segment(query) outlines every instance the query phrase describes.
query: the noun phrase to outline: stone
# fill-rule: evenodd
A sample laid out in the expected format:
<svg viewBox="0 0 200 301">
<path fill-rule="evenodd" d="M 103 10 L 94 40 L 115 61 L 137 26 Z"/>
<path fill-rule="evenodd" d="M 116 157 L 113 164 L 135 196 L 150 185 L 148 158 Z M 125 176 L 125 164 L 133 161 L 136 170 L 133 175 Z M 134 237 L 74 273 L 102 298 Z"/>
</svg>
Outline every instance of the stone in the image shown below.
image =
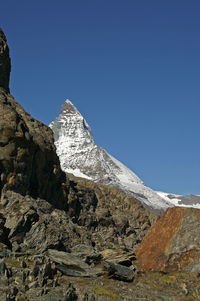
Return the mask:
<svg viewBox="0 0 200 301">
<path fill-rule="evenodd" d="M 49 262 L 45 264 L 43 268 L 43 277 L 45 278 L 52 279 L 53 277 L 53 271 L 51 265 L 51 263 Z"/>
<path fill-rule="evenodd" d="M 76 256 L 72 254 L 60 251 L 54 250 L 50 250 L 49 248 L 48 253 L 48 255 L 51 260 L 56 263 L 56 269 L 62 271 L 65 275 L 77 277 L 96 277 L 102 274 L 102 272 L 96 269 L 92 268 L 82 260 Z"/>
<path fill-rule="evenodd" d="M 110 261 L 116 264 L 118 264 L 129 267 L 132 266 L 133 263 L 136 259 L 136 254 L 133 252 L 128 251 L 130 250 L 118 249 L 105 249 L 101 252 L 102 258 L 103 256 L 104 261 Z"/>
<path fill-rule="evenodd" d="M 22 268 L 26 268 L 27 266 L 25 261 L 23 260 L 22 260 L 20 265 L 21 265 Z"/>
<path fill-rule="evenodd" d="M 14 287 L 12 287 L 10 291 L 12 296 L 16 296 L 17 295 L 19 290 L 18 289 L 15 285 Z"/>
<path fill-rule="evenodd" d="M 78 300 L 78 296 L 76 292 L 76 290 L 72 284 L 70 283 L 69 283 L 66 294 L 64 298 L 64 301 L 74 301 Z"/>
<path fill-rule="evenodd" d="M 142 271 L 182 271 L 189 272 L 194 271 L 200 264 L 200 210 L 191 208 L 172 207 L 168 209 L 160 219 L 151 227 L 149 232 L 142 242 L 136 254 L 138 269 Z"/>
<path fill-rule="evenodd" d="M 91 246 L 86 245 L 82 244 L 81 244 L 74 246 L 71 250 L 71 251 L 74 255 L 83 259 L 87 264 L 91 265 L 93 262 L 93 264 L 97 264 L 101 262 L 102 256 L 101 254 L 96 252 L 94 248 Z"/>
<path fill-rule="evenodd" d="M 134 278 L 134 273 L 133 269 L 131 269 L 127 267 L 117 264 L 115 264 L 111 262 L 106 261 L 102 264 L 104 265 L 104 269 L 108 272 L 108 277 L 111 278 L 118 280 L 129 282 L 132 282 Z"/>
<path fill-rule="evenodd" d="M 8 270 L 4 260 L 3 258 L 0 262 L 0 274 L 2 278 L 4 276 L 8 274 L 7 273 Z"/>
<path fill-rule="evenodd" d="M 6 38 L 1 28 L 0 30 L 0 87 L 4 88 L 8 93 L 9 91 L 9 81 L 10 77 L 11 65 L 9 53 L 9 49 L 8 47 Z"/>
<path fill-rule="evenodd" d="M 38 265 L 36 263 L 33 268 L 32 273 L 35 278 L 38 276 L 39 272 L 39 270 L 40 270 Z"/>
</svg>

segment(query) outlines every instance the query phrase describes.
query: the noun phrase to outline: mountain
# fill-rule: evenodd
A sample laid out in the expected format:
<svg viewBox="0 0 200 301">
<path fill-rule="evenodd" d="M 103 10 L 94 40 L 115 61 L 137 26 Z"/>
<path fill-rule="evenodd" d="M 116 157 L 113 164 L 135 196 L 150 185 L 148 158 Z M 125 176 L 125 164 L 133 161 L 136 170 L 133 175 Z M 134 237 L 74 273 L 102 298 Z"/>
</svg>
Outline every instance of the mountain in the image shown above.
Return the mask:
<svg viewBox="0 0 200 301">
<path fill-rule="evenodd" d="M 164 209 L 172 205 L 170 201 L 164 199 L 144 184 L 141 179 L 128 168 L 112 156 L 103 148 L 96 145 L 93 138 L 91 128 L 81 114 L 69 100 L 66 100 L 61 109 L 61 113 L 50 126 L 54 133 L 55 144 L 61 164 L 61 168 L 67 173 L 71 173 L 76 176 L 86 178 L 92 180 L 97 183 L 104 184 L 117 187 L 131 194 L 148 207 L 155 209 Z"/>
<path fill-rule="evenodd" d="M 162 220 L 145 208 L 136 198 L 117 188 L 108 185 L 98 184 L 83 178 L 77 178 L 70 174 L 66 175 L 61 169 L 54 142 L 52 130 L 41 122 L 36 120 L 21 107 L 9 93 L 10 59 L 6 38 L 0 28 L 0 276 L 1 300 L 39 300 L 76 300 L 81 301 L 130 300 L 188 300 L 199 299 L 200 294 L 199 285 L 200 260 L 199 247 L 199 210 L 182 208 L 169 208 Z M 104 151 L 106 168 L 113 165 L 113 172 L 117 171 L 116 178 L 126 183 L 129 176 L 135 184 L 144 185 L 134 174 Z M 70 115 L 77 114 L 86 132 L 75 136 L 88 149 L 98 148 L 94 143 L 89 147 L 93 139 L 88 125 L 74 107 L 70 104 L 64 106 L 64 111 Z M 162 271 L 165 264 L 174 269 L 179 269 L 181 273 L 176 275 L 139 273 L 140 271 L 154 269 L 157 261 L 159 265 L 157 269 Z M 73 143 L 73 124 L 71 136 L 64 137 Z M 74 125 L 80 130 L 79 122 Z"/>
<path fill-rule="evenodd" d="M 178 206 L 200 208 L 200 196 L 184 196 L 154 191 L 145 185 L 141 179 L 127 167 L 108 153 L 105 149 L 96 145 L 93 138 L 91 129 L 87 122 L 70 100 L 66 100 L 61 109 L 61 113 L 50 126 L 54 133 L 55 145 L 61 163 L 61 167 L 66 173 L 71 173 L 75 176 L 89 179 L 97 183 L 117 187 L 132 195 L 140 201 L 147 207 L 153 209 L 165 209 L 174 206 Z"/>
</svg>

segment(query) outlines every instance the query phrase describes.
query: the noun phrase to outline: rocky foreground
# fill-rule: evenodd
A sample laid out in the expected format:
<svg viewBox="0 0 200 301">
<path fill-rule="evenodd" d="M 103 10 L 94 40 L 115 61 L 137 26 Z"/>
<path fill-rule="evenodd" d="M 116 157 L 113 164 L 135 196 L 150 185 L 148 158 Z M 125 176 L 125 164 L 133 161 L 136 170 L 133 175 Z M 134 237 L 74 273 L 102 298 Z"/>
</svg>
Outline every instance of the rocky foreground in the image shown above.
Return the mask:
<svg viewBox="0 0 200 301">
<path fill-rule="evenodd" d="M 0 205 L 0 300 L 14 301 L 25 300 L 78 301 L 113 300 L 200 300 L 200 286 L 199 235 L 200 215 L 199 210 L 191 209 L 171 208 L 158 220 L 158 212 L 150 212 L 135 198 L 116 188 L 99 185 L 89 181 L 73 177 L 62 172 L 53 142 L 53 133 L 48 127 L 31 117 L 14 99 L 9 93 L 10 59 L 5 35 L 0 30 L 0 194 L 1 198 Z"/>
</svg>

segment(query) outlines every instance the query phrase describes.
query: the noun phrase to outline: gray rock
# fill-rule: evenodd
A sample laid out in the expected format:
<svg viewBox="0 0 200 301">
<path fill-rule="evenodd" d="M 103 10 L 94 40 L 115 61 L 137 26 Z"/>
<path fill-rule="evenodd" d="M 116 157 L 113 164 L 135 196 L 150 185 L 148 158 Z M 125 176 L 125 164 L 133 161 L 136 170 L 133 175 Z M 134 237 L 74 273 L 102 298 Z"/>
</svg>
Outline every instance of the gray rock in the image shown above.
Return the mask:
<svg viewBox="0 0 200 301">
<path fill-rule="evenodd" d="M 11 65 L 9 53 L 9 49 L 7 45 L 7 41 L 5 36 L 2 30 L 0 28 L 0 87 L 2 87 L 9 92 L 9 81 L 10 77 Z"/>
<path fill-rule="evenodd" d="M 96 252 L 92 246 L 90 246 L 83 244 L 79 244 L 75 246 L 74 246 L 71 250 L 74 255 L 83 259 L 87 264 L 91 265 L 93 263 L 95 264 L 100 263 L 101 259 L 102 259 L 102 255 L 101 254 Z"/>
<path fill-rule="evenodd" d="M 12 296 L 16 296 L 17 295 L 19 290 L 17 290 L 19 289 L 15 286 L 11 288 L 11 292 L 10 290 Z"/>
<path fill-rule="evenodd" d="M 44 265 L 43 270 L 43 277 L 46 278 L 44 277 L 48 278 L 52 278 L 53 276 L 53 271 L 51 265 L 51 264 L 49 261 L 48 263 Z"/>
<path fill-rule="evenodd" d="M 72 284 L 70 283 L 69 283 L 66 294 L 64 298 L 64 301 L 74 301 L 78 300 L 78 296 L 76 292 L 76 290 Z"/>
<path fill-rule="evenodd" d="M 38 265 L 36 263 L 35 266 L 33 268 L 32 273 L 35 278 L 38 276 L 39 272 L 39 270 L 40 270 Z M 47 272 L 48 274 L 48 271 Z"/>
<path fill-rule="evenodd" d="M 7 271 L 8 271 L 7 267 L 4 261 L 4 260 L 3 258 L 0 262 L 0 274 L 2 277 L 6 275 L 7 275 Z"/>
<path fill-rule="evenodd" d="M 72 254 L 60 251 L 54 250 L 48 250 L 48 255 L 51 260 L 56 263 L 56 268 L 64 273 L 65 275 L 79 277 L 94 277 L 98 276 L 102 274 L 102 272 L 96 269 L 92 268 L 86 263 L 78 257 Z"/>
<path fill-rule="evenodd" d="M 25 261 L 23 259 L 21 262 L 21 266 L 22 268 L 26 268 L 27 266 Z"/>
<path fill-rule="evenodd" d="M 104 267 L 108 272 L 108 277 L 111 278 L 118 280 L 129 282 L 133 281 L 134 277 L 134 273 L 133 269 L 129 268 L 128 267 L 117 264 L 116 264 L 109 262 L 104 262 Z"/>
</svg>

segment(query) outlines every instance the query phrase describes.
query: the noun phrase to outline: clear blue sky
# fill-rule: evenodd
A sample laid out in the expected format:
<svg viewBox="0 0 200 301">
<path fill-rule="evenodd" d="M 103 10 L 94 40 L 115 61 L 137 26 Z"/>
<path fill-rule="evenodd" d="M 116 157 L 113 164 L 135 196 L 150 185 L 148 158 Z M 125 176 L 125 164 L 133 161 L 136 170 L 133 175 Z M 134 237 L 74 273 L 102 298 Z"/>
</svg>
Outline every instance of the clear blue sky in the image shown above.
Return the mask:
<svg viewBox="0 0 200 301">
<path fill-rule="evenodd" d="M 154 189 L 183 194 L 200 194 L 200 0 L 170 0 L 166 1 L 154 0 L 38 0 L 31 1 L 23 0 L 6 0 L 1 3 L 1 14 L 0 25 L 6 34 L 10 48 L 12 60 L 11 92 L 19 103 L 36 118 L 48 124 L 59 114 L 60 108 L 65 99 L 69 98 L 84 116 L 92 128 L 96 143 L 104 148 L 134 171 L 146 184 Z"/>
</svg>

